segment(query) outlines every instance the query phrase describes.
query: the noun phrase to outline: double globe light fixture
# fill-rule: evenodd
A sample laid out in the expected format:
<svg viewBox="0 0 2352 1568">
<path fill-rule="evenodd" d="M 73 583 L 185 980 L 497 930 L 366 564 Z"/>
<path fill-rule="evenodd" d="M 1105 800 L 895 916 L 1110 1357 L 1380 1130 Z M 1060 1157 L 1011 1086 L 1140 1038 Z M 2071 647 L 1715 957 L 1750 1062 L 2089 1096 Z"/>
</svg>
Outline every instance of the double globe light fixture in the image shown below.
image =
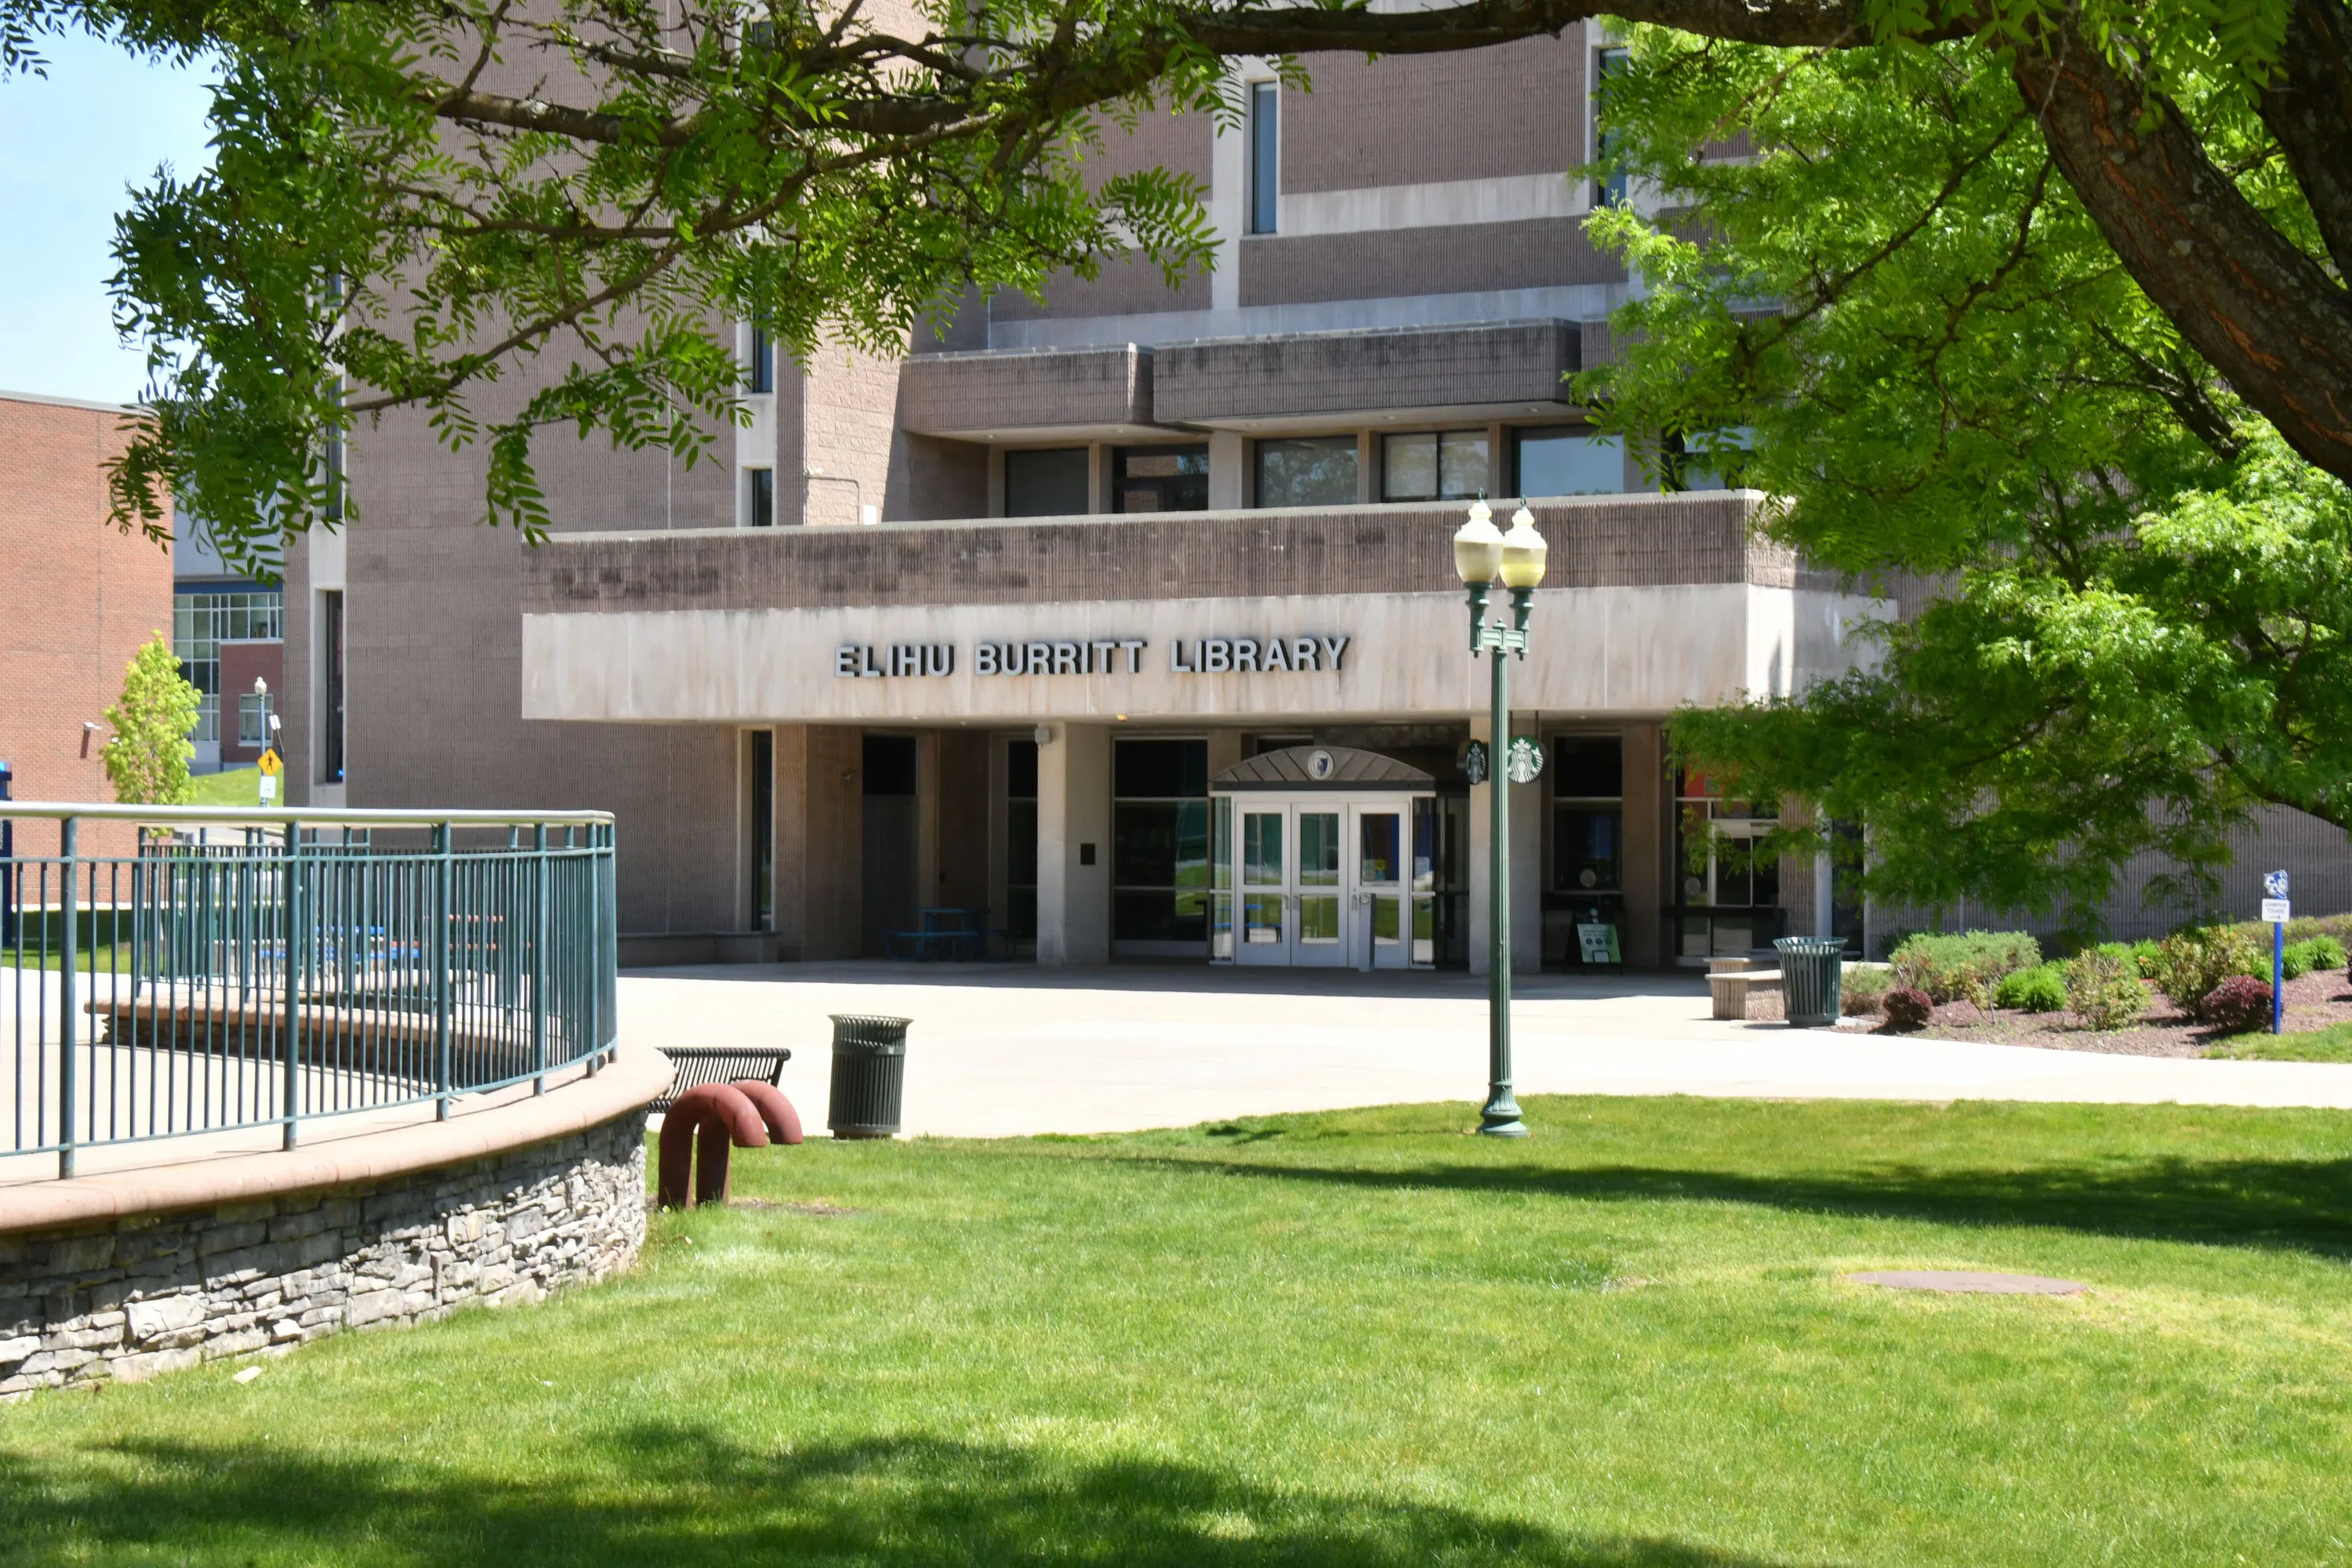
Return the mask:
<svg viewBox="0 0 2352 1568">
<path fill-rule="evenodd" d="M 1507 783 L 1529 783 L 1539 774 L 1543 760 L 1539 747 L 1531 740 L 1508 740 L 1508 660 L 1526 653 L 1533 592 L 1545 576 L 1548 547 L 1523 500 L 1507 533 L 1495 527 L 1487 502 L 1481 497 L 1454 537 L 1454 563 L 1469 595 L 1471 652 L 1489 654 L 1491 668 L 1490 747 L 1483 753 L 1473 745 L 1470 782 L 1487 784 L 1489 799 L 1490 1084 L 1479 1131 L 1490 1136 L 1522 1137 L 1527 1133 L 1513 1091 L 1509 1016 L 1511 974 Z M 1498 579 L 1512 597 L 1509 626 L 1486 618 L 1490 587 Z"/>
</svg>

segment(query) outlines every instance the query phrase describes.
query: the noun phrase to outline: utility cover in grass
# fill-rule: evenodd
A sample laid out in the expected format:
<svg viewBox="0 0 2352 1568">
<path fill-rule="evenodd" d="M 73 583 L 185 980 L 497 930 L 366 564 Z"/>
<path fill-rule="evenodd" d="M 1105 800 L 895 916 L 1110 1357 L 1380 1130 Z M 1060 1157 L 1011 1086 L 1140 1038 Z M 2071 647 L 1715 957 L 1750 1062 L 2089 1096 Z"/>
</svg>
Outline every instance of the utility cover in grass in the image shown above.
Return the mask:
<svg viewBox="0 0 2352 1568">
<path fill-rule="evenodd" d="M 1943 1270 L 1891 1270 L 1853 1273 L 1843 1277 L 1849 1281 L 1893 1289 L 1956 1293 L 2071 1295 L 2082 1293 L 2086 1288 L 2081 1281 L 2015 1273 Z"/>
</svg>

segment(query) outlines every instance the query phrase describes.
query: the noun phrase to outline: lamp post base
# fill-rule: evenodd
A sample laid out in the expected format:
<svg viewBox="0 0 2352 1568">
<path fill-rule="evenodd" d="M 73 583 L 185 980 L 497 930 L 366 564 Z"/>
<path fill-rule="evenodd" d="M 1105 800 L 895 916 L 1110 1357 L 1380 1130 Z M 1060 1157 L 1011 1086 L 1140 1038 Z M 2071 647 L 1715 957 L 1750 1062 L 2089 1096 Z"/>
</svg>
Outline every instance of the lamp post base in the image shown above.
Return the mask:
<svg viewBox="0 0 2352 1568">
<path fill-rule="evenodd" d="M 1528 1136 L 1528 1131 L 1521 1119 L 1521 1111 L 1514 1098 L 1507 1092 L 1482 1107 L 1479 1135 L 1504 1138 L 1522 1138 Z"/>
</svg>

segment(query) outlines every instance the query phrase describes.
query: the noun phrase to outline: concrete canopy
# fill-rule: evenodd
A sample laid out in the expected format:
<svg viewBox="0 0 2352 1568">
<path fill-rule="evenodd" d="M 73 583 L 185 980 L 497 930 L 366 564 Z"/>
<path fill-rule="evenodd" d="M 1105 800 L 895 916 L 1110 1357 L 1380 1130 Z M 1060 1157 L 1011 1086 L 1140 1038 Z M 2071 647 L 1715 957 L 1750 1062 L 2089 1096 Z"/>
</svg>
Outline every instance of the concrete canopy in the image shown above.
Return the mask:
<svg viewBox="0 0 2352 1568">
<path fill-rule="evenodd" d="M 1377 791 L 1428 793 L 1436 789 L 1433 775 L 1392 758 L 1369 751 L 1342 747 L 1296 746 L 1262 753 L 1223 769 L 1210 780 L 1213 792 L 1342 790 L 1356 793 Z"/>
</svg>

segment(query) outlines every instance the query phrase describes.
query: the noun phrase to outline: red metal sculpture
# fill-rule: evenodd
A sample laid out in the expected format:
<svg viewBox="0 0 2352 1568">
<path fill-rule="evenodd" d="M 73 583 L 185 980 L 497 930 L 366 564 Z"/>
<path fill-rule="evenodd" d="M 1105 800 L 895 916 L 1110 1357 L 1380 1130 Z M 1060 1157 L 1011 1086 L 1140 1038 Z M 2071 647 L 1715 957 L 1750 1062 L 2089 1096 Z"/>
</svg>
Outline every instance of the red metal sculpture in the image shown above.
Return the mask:
<svg viewBox="0 0 2352 1568">
<path fill-rule="evenodd" d="M 697 1204 L 725 1203 L 730 1194 L 730 1147 L 761 1148 L 773 1141 L 789 1145 L 803 1141 L 797 1112 L 775 1087 L 757 1080 L 740 1080 L 728 1085 L 703 1085 L 681 1094 L 665 1116 L 658 1149 L 658 1201 L 662 1207 L 686 1207 Z M 698 1143 L 699 1147 L 698 1171 L 694 1169 Z"/>
</svg>

